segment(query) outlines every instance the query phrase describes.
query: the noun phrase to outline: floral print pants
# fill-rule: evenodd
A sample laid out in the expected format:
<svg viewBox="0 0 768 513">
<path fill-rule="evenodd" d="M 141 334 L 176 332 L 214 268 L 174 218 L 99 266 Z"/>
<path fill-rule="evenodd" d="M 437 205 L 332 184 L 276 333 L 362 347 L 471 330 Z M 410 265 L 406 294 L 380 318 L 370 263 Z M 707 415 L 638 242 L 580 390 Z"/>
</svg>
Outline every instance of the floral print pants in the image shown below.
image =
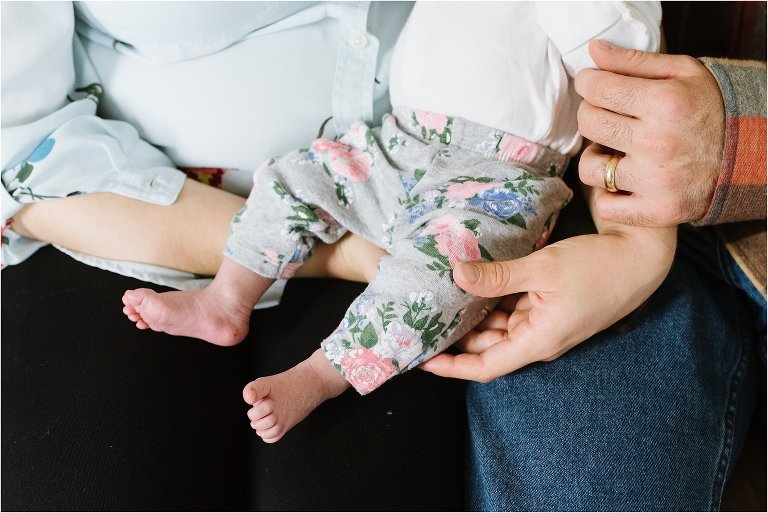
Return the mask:
<svg viewBox="0 0 768 513">
<path fill-rule="evenodd" d="M 361 395 L 372 391 L 394 375 L 406 371 L 447 348 L 482 320 L 497 300 L 478 298 L 461 290 L 452 281 L 452 267 L 458 262 L 506 260 L 521 257 L 544 245 L 559 210 L 571 199 L 571 192 L 561 179 L 567 157 L 522 138 L 457 118 L 434 113 L 405 109 L 384 117 L 381 128 L 372 129 L 361 123 L 355 124 L 338 140 L 317 139 L 308 147 L 262 164 L 254 174 L 254 187 L 243 210 L 233 220 L 225 255 L 259 274 L 270 278 L 289 278 L 309 256 L 318 239 L 332 244 L 349 230 L 384 248 L 391 255 L 381 259 L 376 277 L 348 309 L 338 328 L 321 343 L 324 353 L 345 378 Z"/>
</svg>

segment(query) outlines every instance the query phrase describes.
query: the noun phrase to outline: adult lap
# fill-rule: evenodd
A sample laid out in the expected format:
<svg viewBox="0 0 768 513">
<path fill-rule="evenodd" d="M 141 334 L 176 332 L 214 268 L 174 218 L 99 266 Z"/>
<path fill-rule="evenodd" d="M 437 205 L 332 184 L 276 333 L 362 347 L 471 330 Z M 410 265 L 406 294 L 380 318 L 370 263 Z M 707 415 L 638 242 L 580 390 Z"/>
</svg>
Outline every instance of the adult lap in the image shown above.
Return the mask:
<svg viewBox="0 0 768 513">
<path fill-rule="evenodd" d="M 618 329 L 605 330 L 553 362 L 533 365 L 486 384 L 470 384 L 467 399 L 471 436 L 470 474 L 471 506 L 478 509 L 523 510 L 595 510 L 612 509 L 706 510 L 718 507 L 724 483 L 745 435 L 754 399 L 755 334 L 749 321 L 751 313 L 742 296 L 700 263 L 686 256 L 684 249 L 663 285 L 646 304 Z"/>
</svg>

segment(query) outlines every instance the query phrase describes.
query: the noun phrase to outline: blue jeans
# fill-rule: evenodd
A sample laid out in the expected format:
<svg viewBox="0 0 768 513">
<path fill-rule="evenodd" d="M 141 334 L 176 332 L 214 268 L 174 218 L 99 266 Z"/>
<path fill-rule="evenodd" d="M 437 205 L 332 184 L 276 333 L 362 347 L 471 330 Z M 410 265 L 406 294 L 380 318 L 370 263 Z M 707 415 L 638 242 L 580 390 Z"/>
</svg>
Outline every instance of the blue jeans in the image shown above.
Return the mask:
<svg viewBox="0 0 768 513">
<path fill-rule="evenodd" d="M 592 337 L 554 362 L 535 364 L 486 384 L 470 384 L 467 395 L 470 434 L 469 447 L 468 508 L 475 510 L 669 510 L 718 510 L 724 485 L 738 457 L 754 407 L 761 363 L 756 350 L 765 351 L 765 301 L 758 292 L 756 305 L 740 287 L 751 287 L 711 230 L 695 231 L 680 229 L 678 254 L 669 276 L 650 300 L 638 311 L 617 326 Z"/>
</svg>

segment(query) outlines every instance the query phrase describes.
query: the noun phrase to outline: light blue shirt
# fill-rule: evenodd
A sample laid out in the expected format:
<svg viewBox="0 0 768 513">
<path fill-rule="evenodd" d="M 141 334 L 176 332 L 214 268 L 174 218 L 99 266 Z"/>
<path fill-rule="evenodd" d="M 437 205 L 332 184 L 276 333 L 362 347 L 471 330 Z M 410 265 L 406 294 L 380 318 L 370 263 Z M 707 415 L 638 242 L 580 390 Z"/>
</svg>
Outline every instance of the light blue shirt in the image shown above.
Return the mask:
<svg viewBox="0 0 768 513">
<path fill-rule="evenodd" d="M 413 4 L 407 2 L 76 2 L 76 23 L 70 3 L 2 3 L 3 47 L 2 265 L 20 263 L 45 244 L 14 234 L 10 219 L 25 203 L 89 192 L 111 192 L 163 205 L 174 202 L 184 182 L 184 175 L 173 166 L 237 168 L 247 172 L 226 175 L 246 177 L 265 159 L 310 144 L 324 125 L 324 136 L 333 137 L 357 119 L 376 124 L 389 109 L 389 63 L 395 42 Z M 72 256 L 91 265 L 156 283 L 183 289 L 203 287 L 208 281 L 179 271 L 128 262 L 116 262 L 70 252 Z M 99 99 L 92 89 L 82 90 L 97 82 L 105 92 Z M 236 192 L 248 192 L 249 182 L 231 187 Z"/>
<path fill-rule="evenodd" d="M 146 140 L 162 148 L 177 164 L 189 166 L 217 166 L 254 170 L 262 160 L 305 145 L 316 137 L 323 122 L 332 116 L 324 136 L 339 134 L 355 120 L 379 125 L 382 115 L 390 110 L 388 89 L 390 61 L 394 44 L 413 4 L 409 2 L 85 2 L 77 3 L 77 31 L 107 93 L 101 106 L 105 117 L 128 120 Z"/>
</svg>

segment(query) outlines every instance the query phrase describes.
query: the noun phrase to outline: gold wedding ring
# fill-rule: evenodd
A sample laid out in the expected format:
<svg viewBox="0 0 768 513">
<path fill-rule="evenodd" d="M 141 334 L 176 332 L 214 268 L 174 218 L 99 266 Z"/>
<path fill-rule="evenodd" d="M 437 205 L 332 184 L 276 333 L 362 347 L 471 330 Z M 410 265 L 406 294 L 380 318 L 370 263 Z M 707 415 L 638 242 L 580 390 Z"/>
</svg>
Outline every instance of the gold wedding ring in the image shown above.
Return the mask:
<svg viewBox="0 0 768 513">
<path fill-rule="evenodd" d="M 604 184 L 606 189 L 610 192 L 616 192 L 619 190 L 616 186 L 616 169 L 619 161 L 621 157 L 614 155 L 608 161 L 605 167 L 604 174 Z"/>
</svg>

